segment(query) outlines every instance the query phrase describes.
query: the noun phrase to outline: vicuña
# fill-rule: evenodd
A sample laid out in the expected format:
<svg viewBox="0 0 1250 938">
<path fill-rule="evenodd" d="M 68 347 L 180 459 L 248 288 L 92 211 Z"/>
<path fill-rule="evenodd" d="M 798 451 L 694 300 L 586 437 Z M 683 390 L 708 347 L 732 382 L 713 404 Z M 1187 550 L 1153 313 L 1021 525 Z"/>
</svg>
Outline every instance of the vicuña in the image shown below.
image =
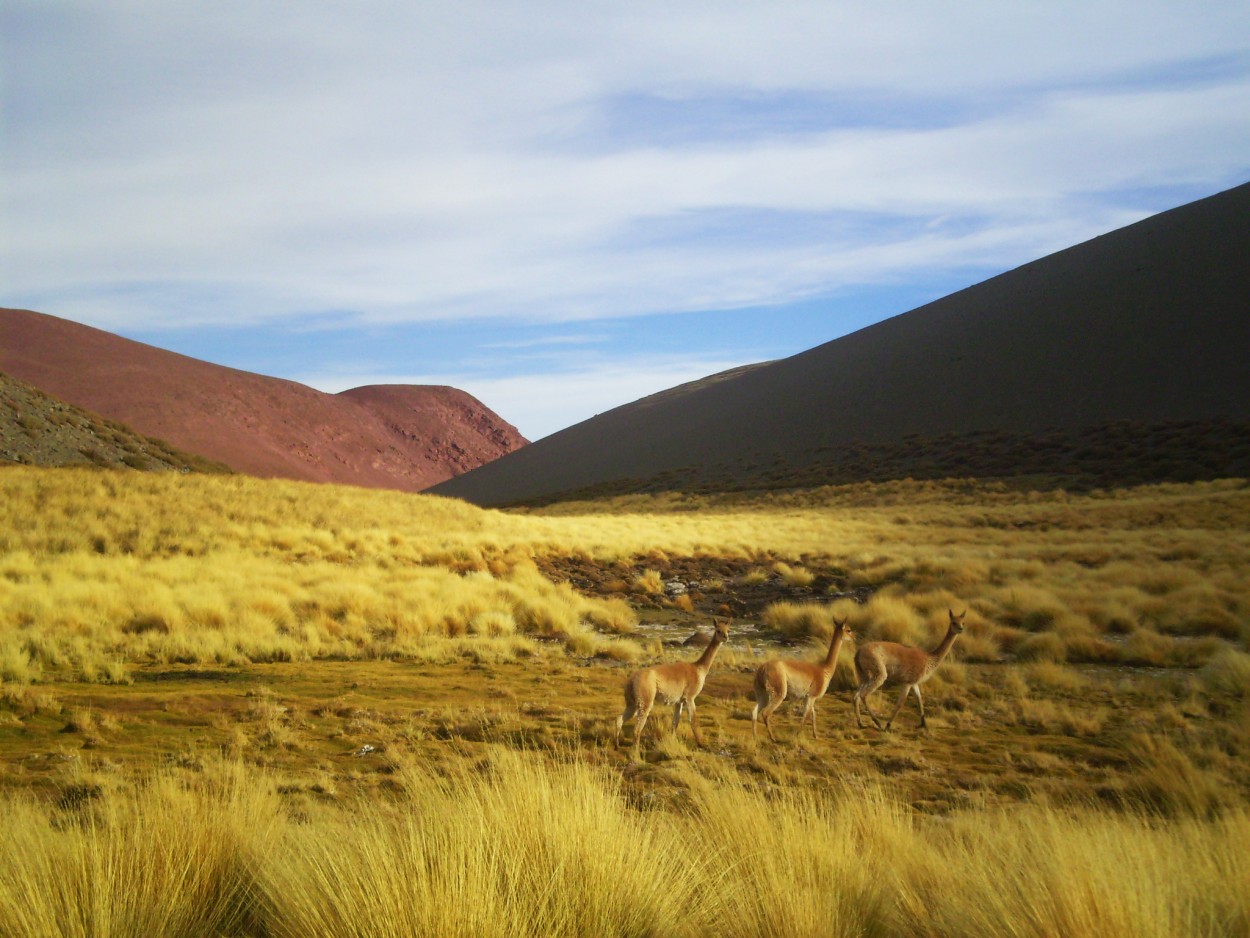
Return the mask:
<svg viewBox="0 0 1250 938">
<path fill-rule="evenodd" d="M 659 665 L 639 670 L 631 674 L 624 687 L 625 709 L 616 720 L 614 744 L 619 746 L 623 723 L 636 716 L 634 745 L 638 747 L 648 718 L 658 696 L 666 703 L 674 704 L 673 731 L 677 730 L 683 709 L 688 707 L 690 723 L 696 743 L 702 747 L 703 741 L 697 725 L 695 700 L 702 689 L 708 673 L 720 647 L 728 637 L 728 621 L 714 620 L 715 629 L 710 641 L 698 660 L 692 663 L 682 662 Z"/>
<path fill-rule="evenodd" d="M 846 619 L 836 620 L 826 657 L 820 663 L 789 659 L 772 659 L 761 665 L 755 672 L 754 689 L 756 703 L 752 713 L 752 727 L 753 737 L 757 735 L 757 719 L 762 719 L 770 739 L 776 741 L 771 728 L 770 716 L 788 698 L 805 699 L 806 703 L 800 723 L 800 734 L 803 724 L 810 718 L 814 738 L 819 738 L 816 725 L 815 704 L 826 692 L 836 668 L 840 648 L 843 641 L 850 633 L 846 627 Z"/>
<path fill-rule="evenodd" d="M 930 653 L 921 649 L 883 641 L 866 643 L 858 648 L 854 657 L 854 663 L 858 685 L 854 700 L 857 725 L 862 727 L 860 708 L 861 701 L 877 727 L 888 730 L 903 706 L 909 693 L 914 692 L 919 706 L 921 728 L 926 726 L 924 704 L 920 685 L 934 673 L 953 645 L 956 638 L 962 631 L 966 610 L 957 616 L 948 608 L 949 624 L 947 633 L 935 650 Z M 884 726 L 868 704 L 867 697 L 883 685 L 903 685 L 896 707 Z"/>
</svg>

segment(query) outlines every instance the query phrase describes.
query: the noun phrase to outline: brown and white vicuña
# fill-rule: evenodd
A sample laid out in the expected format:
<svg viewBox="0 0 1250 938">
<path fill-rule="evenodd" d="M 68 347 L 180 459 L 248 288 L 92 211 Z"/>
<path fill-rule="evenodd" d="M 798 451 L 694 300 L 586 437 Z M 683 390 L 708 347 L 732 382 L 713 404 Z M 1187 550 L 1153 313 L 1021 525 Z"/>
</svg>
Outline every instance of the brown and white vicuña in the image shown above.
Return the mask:
<svg viewBox="0 0 1250 938">
<path fill-rule="evenodd" d="M 754 680 L 755 705 L 752 712 L 752 735 L 756 737 L 758 728 L 757 720 L 762 720 L 771 740 L 776 741 L 771 726 L 771 715 L 788 698 L 806 700 L 800 724 L 800 734 L 804 723 L 810 719 L 814 739 L 819 737 L 816 724 L 815 704 L 826 693 L 837 665 L 840 648 L 845 638 L 851 635 L 845 619 L 834 621 L 834 628 L 825 658 L 820 663 L 791 659 L 774 659 L 767 661 L 756 670 Z"/>
<path fill-rule="evenodd" d="M 948 608 L 949 623 L 947 633 L 935 650 L 931 652 L 893 642 L 880 641 L 863 644 L 855 651 L 854 662 L 858 685 L 854 700 L 857 725 L 862 727 L 860 701 L 878 728 L 888 730 L 903 706 L 909 693 L 915 693 L 919 708 L 921 728 L 926 726 L 924 703 L 920 685 L 933 675 L 963 629 L 966 610 L 957 616 Z M 893 712 L 883 725 L 868 703 L 867 697 L 883 685 L 903 687 Z"/>
<path fill-rule="evenodd" d="M 624 687 L 625 708 L 616 719 L 614 745 L 619 746 L 623 725 L 628 719 L 635 718 L 634 749 L 640 744 L 645 725 L 657 698 L 674 705 L 673 730 L 677 731 L 683 709 L 688 709 L 690 723 L 696 743 L 702 747 L 703 741 L 697 725 L 695 700 L 703 688 L 708 673 L 720 647 L 728 637 L 729 620 L 714 620 L 715 629 L 707 646 L 697 661 L 663 664 L 639 670 L 630 675 Z"/>
</svg>

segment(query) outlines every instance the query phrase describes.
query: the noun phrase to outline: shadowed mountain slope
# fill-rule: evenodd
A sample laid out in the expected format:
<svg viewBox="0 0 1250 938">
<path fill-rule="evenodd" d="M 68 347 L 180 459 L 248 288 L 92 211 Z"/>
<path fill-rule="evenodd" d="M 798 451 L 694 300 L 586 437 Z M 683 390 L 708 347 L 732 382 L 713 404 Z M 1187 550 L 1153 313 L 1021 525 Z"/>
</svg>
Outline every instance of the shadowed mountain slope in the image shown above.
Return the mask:
<svg viewBox="0 0 1250 938">
<path fill-rule="evenodd" d="M 1250 417 L 1250 185 L 1243 185 L 1107 234 L 790 358 L 667 391 L 597 416 L 432 490 L 487 505 L 546 500 L 562 495 L 663 489 L 769 488 L 902 475 L 1027 475 L 1031 452 L 1052 462 L 1093 447 L 1117 448 L 1121 466 L 1130 467 L 1134 446 L 1147 450 L 1171 440 L 1170 460 L 1201 451 L 1190 475 L 1235 474 L 1243 426 Z M 993 469 L 959 457 L 978 449 L 989 451 Z M 1046 456 L 1049 438 L 1059 450 Z"/>
<path fill-rule="evenodd" d="M 247 474 L 416 491 L 487 462 L 526 444 L 518 432 L 470 395 L 450 387 L 398 386 L 356 388 L 333 396 L 293 382 L 214 365 L 31 310 L 0 310 L 0 369 L 60 399 Z"/>
</svg>

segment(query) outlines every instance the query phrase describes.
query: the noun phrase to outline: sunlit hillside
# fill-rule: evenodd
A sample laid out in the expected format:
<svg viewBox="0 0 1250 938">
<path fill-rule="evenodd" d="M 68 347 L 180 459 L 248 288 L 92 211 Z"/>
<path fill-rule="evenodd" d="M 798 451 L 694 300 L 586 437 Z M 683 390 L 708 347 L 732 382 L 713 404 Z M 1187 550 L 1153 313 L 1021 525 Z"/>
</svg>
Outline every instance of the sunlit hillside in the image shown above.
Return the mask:
<svg viewBox="0 0 1250 938">
<path fill-rule="evenodd" d="M 1228 935 L 1250 930 L 1245 843 L 1250 794 L 1250 486 L 1241 480 L 1065 494 L 962 481 L 830 487 L 772 496 L 634 496 L 503 513 L 430 496 L 219 476 L 11 468 L 0 472 L 0 813 L 9 836 L 0 855 L 0 934 L 332 935 L 513 934 Z M 967 627 L 925 688 L 927 731 L 910 701 L 888 733 L 854 721 L 853 648 L 879 638 L 932 649 L 953 612 L 967 610 Z M 697 658 L 712 616 L 731 616 L 730 635 L 697 702 L 704 748 L 659 705 L 636 749 L 611 745 L 626 675 L 640 665 Z M 773 718 L 778 742 L 751 735 L 752 672 L 767 657 L 820 658 L 835 616 L 854 630 L 819 710 L 819 739 L 788 704 Z M 872 701 L 887 714 L 898 694 L 886 687 Z"/>
</svg>

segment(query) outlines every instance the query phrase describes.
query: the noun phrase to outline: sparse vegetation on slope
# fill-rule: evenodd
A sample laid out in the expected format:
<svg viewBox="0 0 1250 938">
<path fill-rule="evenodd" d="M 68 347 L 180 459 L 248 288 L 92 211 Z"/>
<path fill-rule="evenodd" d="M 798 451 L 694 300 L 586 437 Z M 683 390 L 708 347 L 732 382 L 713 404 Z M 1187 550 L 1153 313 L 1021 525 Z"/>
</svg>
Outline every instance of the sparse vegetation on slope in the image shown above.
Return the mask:
<svg viewBox="0 0 1250 938">
<path fill-rule="evenodd" d="M 769 493 L 862 483 L 884 483 L 906 480 L 938 481 L 959 476 L 999 481 L 1018 491 L 1062 489 L 1080 491 L 1168 482 L 1189 482 L 1250 477 L 1250 424 L 1236 419 L 1152 423 L 1122 421 L 1079 428 L 1055 428 L 1031 433 L 996 430 L 909 437 L 898 443 L 851 442 L 835 446 L 793 446 L 783 450 L 764 450 L 727 462 L 710 461 L 524 500 L 515 505 L 551 506 L 576 500 L 602 500 L 631 494 L 658 495 L 674 492 L 705 496 L 734 493 L 757 498 Z"/>
<path fill-rule="evenodd" d="M 185 471 L 229 473 L 228 467 L 195 455 L 181 452 L 163 441 L 141 436 L 126 426 L 64 403 L 10 376 L 0 373 L 0 465 L 17 464 L 44 466 L 87 466 L 155 471 Z"/>
</svg>

